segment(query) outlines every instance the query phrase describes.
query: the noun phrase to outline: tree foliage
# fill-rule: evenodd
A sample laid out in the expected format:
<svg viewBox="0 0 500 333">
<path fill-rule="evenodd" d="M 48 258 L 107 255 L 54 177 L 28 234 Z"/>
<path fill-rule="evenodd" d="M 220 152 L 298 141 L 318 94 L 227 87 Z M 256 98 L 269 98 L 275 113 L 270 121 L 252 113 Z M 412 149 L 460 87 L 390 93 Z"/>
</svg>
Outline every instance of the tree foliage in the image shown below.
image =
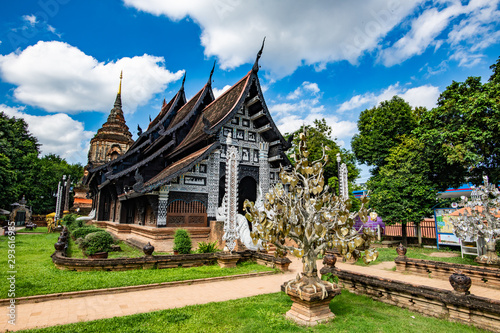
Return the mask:
<svg viewBox="0 0 500 333">
<path fill-rule="evenodd" d="M 434 160 L 435 164 L 431 165 L 432 181 L 442 189 L 449 186 L 457 186 L 467 180 L 477 185 L 481 184 L 483 175 L 487 175 L 494 184 L 500 181 L 500 91 L 499 58 L 496 64 L 491 66 L 494 72 L 488 83 L 482 84 L 480 77 L 470 77 L 464 82 L 453 82 L 439 97 L 437 107 L 424 114 L 418 128 L 415 132 L 429 149 L 429 153 L 442 157 Z"/>
<path fill-rule="evenodd" d="M 429 111 L 424 108 L 412 109 L 405 101 L 398 97 L 394 97 L 389 101 L 382 102 L 379 106 L 362 112 L 358 122 L 360 133 L 353 138 L 352 145 L 355 154 L 359 161 L 375 167 L 372 171 L 372 176 L 367 185 L 370 191 L 371 205 L 387 222 L 420 221 L 423 216 L 430 216 L 432 207 L 436 204 L 436 192 L 451 187 L 456 187 L 466 182 L 481 184 L 483 175 L 488 175 L 493 183 L 499 183 L 500 177 L 500 59 L 492 66 L 493 74 L 484 85 L 479 77 L 470 77 L 464 82 L 453 82 L 440 96 L 437 102 L 437 107 Z"/>
<path fill-rule="evenodd" d="M 420 222 L 424 216 L 428 216 L 431 212 L 430 208 L 436 203 L 436 199 L 437 191 L 432 187 L 432 183 L 427 177 L 429 170 L 429 164 L 427 160 L 423 158 L 424 144 L 413 136 L 402 136 L 400 144 L 390 149 L 385 165 L 381 167 L 378 175 L 373 177 L 367 184 L 371 191 L 370 198 L 370 204 L 373 209 L 386 220 L 393 222 L 400 222 L 405 223 L 409 221 Z"/>
<path fill-rule="evenodd" d="M 346 165 L 348 170 L 348 180 L 350 184 L 350 188 L 359 175 L 360 171 L 356 165 L 356 159 L 354 155 L 346 149 L 340 148 L 335 139 L 331 137 L 332 133 L 332 128 L 327 124 L 325 119 L 324 119 L 314 121 L 314 126 L 305 125 L 293 133 L 294 137 L 292 144 L 291 152 L 296 154 L 299 153 L 300 135 L 305 130 L 308 134 L 308 152 L 309 150 L 311 160 L 317 160 L 321 159 L 323 152 L 323 147 L 327 146 L 331 149 L 325 153 L 328 155 L 328 161 L 324 167 L 324 177 L 329 185 L 333 189 L 338 193 L 338 167 L 336 159 L 337 152 L 338 154 L 339 152 L 342 160 Z"/>
<path fill-rule="evenodd" d="M 71 165 L 57 155 L 49 155 L 39 158 L 40 151 L 38 141 L 28 130 L 28 126 L 24 120 L 9 116 L 0 111 L 0 185 L 2 189 L 0 193 L 0 208 L 10 210 L 10 204 L 19 200 L 24 195 L 27 201 L 27 205 L 32 207 L 34 213 L 47 213 L 55 210 L 55 199 L 54 195 L 57 190 L 57 185 L 63 174 L 70 175 L 74 181 L 79 180 L 83 175 L 83 169 L 81 165 Z"/>
<path fill-rule="evenodd" d="M 417 115 L 423 112 L 422 107 L 413 111 L 410 105 L 400 97 L 394 96 L 391 100 L 381 102 L 379 106 L 361 112 L 358 122 L 358 127 L 359 133 L 352 138 L 351 145 L 356 159 L 360 162 L 374 167 L 371 171 L 373 175 L 377 175 L 380 168 L 386 164 L 386 159 L 390 153 L 390 149 L 401 143 L 401 135 L 409 134 L 417 127 Z"/>
</svg>

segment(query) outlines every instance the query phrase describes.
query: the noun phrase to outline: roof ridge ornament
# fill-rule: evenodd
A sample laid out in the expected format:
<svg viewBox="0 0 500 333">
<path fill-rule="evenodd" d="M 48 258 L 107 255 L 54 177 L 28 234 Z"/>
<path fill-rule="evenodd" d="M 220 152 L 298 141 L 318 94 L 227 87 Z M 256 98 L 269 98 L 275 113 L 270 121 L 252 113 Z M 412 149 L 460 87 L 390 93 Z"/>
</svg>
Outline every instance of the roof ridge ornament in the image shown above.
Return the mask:
<svg viewBox="0 0 500 333">
<path fill-rule="evenodd" d="M 120 108 L 120 110 L 122 106 L 121 95 L 122 80 L 123 76 L 123 69 L 120 74 L 120 78 L 119 87 L 115 101 L 114 106 L 116 108 Z"/>
<path fill-rule="evenodd" d="M 216 63 L 216 61 L 215 59 L 213 66 L 212 71 L 211 69 L 210 75 L 208 80 L 207 85 L 211 85 L 212 78 L 214 71 Z"/>
<path fill-rule="evenodd" d="M 261 48 L 257 54 L 255 62 L 253 66 L 252 71 L 256 73 L 259 69 L 259 65 L 258 62 L 262 54 L 266 37 L 264 37 Z"/>
<path fill-rule="evenodd" d="M 187 71 L 185 71 L 182 82 L 180 90 L 183 91 L 184 89 L 184 84 L 186 79 L 186 75 Z"/>
</svg>

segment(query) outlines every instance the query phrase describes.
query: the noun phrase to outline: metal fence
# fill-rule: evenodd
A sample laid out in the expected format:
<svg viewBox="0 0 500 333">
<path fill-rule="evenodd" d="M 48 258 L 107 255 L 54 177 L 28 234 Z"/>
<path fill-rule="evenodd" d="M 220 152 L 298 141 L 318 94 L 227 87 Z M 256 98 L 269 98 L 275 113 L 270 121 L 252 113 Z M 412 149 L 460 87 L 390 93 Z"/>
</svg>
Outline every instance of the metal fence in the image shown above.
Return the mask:
<svg viewBox="0 0 500 333">
<path fill-rule="evenodd" d="M 386 225 L 385 232 L 385 236 L 397 236 L 402 237 L 402 227 L 406 225 L 407 237 L 417 237 L 416 224 L 413 222 L 409 222 L 405 224 L 398 223 L 391 225 Z M 431 238 L 436 239 L 436 234 L 435 223 L 434 219 L 424 219 L 420 224 L 421 231 L 422 235 L 422 238 Z"/>
</svg>

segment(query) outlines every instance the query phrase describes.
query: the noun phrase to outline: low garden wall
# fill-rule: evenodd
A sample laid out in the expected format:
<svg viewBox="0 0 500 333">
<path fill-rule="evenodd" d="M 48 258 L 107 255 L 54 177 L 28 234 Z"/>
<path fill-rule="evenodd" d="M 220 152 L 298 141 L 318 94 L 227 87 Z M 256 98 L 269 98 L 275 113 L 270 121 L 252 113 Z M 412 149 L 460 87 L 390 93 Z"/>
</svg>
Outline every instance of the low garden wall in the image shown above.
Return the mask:
<svg viewBox="0 0 500 333">
<path fill-rule="evenodd" d="M 66 256 L 68 244 L 68 237 L 59 239 L 55 246 L 56 250 L 51 256 L 52 260 L 56 267 L 62 270 L 87 271 L 101 270 L 112 271 L 119 271 L 139 269 L 159 269 L 181 267 L 191 267 L 214 264 L 217 260 L 215 253 L 192 254 L 147 256 L 134 258 L 117 258 L 99 259 L 71 258 Z M 240 261 L 253 260 L 260 264 L 279 269 L 286 272 L 291 261 L 287 258 L 276 258 L 272 255 L 247 250 L 245 251 L 233 252 L 241 256 Z"/>
<path fill-rule="evenodd" d="M 406 271 L 411 273 L 417 275 L 448 280 L 449 276 L 457 270 L 461 270 L 463 274 L 469 276 L 474 284 L 478 286 L 482 286 L 491 288 L 500 289 L 500 269 L 492 267 L 476 266 L 450 263 L 427 260 L 409 258 L 402 256 L 398 256 L 395 260 L 397 271 Z"/>
<path fill-rule="evenodd" d="M 175 228 L 159 228 L 147 226 L 142 226 L 134 224 L 122 224 L 114 222 L 104 221 L 95 221 L 93 224 L 108 231 L 113 235 L 120 239 L 141 247 L 149 242 L 154 246 L 157 251 L 164 252 L 168 252 L 172 251 Z M 189 233 L 195 247 L 198 242 L 208 240 L 210 233 L 210 227 L 196 227 L 194 228 L 184 228 L 189 231 Z"/>
<path fill-rule="evenodd" d="M 375 300 L 404 308 L 430 316 L 461 322 L 492 331 L 500 332 L 500 300 L 489 299 L 469 294 L 402 282 L 348 271 L 344 271 L 334 267 L 325 266 L 321 270 L 321 274 L 331 273 L 339 278 L 339 282 L 351 292 L 368 296 Z"/>
</svg>

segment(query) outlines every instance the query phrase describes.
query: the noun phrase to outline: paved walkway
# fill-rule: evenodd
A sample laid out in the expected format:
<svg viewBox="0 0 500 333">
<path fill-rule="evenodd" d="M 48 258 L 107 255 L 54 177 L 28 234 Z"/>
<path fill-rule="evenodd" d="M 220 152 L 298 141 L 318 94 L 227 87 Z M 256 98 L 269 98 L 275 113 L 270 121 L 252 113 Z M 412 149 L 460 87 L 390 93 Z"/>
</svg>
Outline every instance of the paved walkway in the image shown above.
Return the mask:
<svg viewBox="0 0 500 333">
<path fill-rule="evenodd" d="M 279 292 L 281 284 L 295 277 L 302 269 L 302 265 L 298 259 L 293 259 L 288 273 L 249 278 L 212 282 L 205 284 L 185 285 L 119 293 L 115 294 L 90 296 L 70 299 L 53 300 L 39 303 L 17 304 L 16 309 L 16 325 L 7 324 L 6 315 L 2 315 L 0 325 L 0 331 L 13 331 L 38 327 L 42 327 L 121 316 L 198 304 L 235 299 L 263 294 Z M 336 263 L 340 269 L 347 270 L 419 284 L 448 290 L 452 290 L 451 286 L 448 281 L 404 274 L 390 270 L 392 263 L 383 263 L 367 267 L 348 264 Z M 471 293 L 480 296 L 496 299 L 500 299 L 500 290 L 479 287 L 472 285 Z M 8 313 L 8 306 L 2 306 L 2 314 Z M 322 266 L 318 261 L 318 269 Z"/>
</svg>

